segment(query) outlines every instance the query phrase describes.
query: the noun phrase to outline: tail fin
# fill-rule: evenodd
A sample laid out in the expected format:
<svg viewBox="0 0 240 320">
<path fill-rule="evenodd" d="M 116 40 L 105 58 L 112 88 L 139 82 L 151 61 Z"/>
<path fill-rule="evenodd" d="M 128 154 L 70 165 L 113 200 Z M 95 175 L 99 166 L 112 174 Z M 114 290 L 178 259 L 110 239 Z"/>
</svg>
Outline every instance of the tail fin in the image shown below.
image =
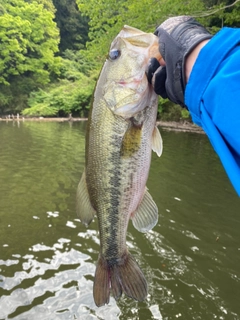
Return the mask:
<svg viewBox="0 0 240 320">
<path fill-rule="evenodd" d="M 99 257 L 98 263 L 96 269 L 93 290 L 94 301 L 98 307 L 109 303 L 110 293 L 110 289 L 115 300 L 119 299 L 123 292 L 128 296 L 138 301 L 142 301 L 146 298 L 147 294 L 147 283 L 145 278 L 141 270 L 136 262 L 132 256 L 127 252 L 123 257 L 117 260 L 113 261 L 106 261 L 103 257 Z"/>
</svg>

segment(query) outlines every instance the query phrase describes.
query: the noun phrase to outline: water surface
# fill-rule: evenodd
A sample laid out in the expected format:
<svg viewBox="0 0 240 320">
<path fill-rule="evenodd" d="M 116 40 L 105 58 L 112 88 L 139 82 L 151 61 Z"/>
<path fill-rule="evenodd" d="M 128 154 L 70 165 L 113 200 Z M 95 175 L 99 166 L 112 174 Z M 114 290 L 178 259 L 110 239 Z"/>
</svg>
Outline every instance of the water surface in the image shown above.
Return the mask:
<svg viewBox="0 0 240 320">
<path fill-rule="evenodd" d="M 36 320 L 41 319 L 119 319 L 123 320 L 172 319 L 210 319 L 240 319 L 240 219 L 239 200 L 206 136 L 199 134 L 162 131 L 164 150 L 162 157 L 153 156 L 148 183 L 148 189 L 159 207 L 159 223 L 151 232 L 144 234 L 137 232 L 130 223 L 127 241 L 130 252 L 136 257 L 149 283 L 149 293 L 146 301 L 139 303 L 123 296 L 117 303 L 112 298 L 109 305 L 99 308 L 94 305 L 92 294 L 93 277 L 99 248 L 99 243 L 96 220 L 86 229 L 80 222 L 75 213 L 75 195 L 78 182 L 84 166 L 84 156 L 85 122 L 77 123 L 9 122 L 0 124 L 0 319 Z"/>
</svg>

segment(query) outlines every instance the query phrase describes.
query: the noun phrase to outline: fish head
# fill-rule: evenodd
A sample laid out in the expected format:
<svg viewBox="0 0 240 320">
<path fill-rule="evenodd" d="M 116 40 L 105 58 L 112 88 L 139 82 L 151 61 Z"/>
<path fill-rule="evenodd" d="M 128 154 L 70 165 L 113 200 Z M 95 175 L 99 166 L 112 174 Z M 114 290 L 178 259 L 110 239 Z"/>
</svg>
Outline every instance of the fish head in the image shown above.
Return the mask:
<svg viewBox="0 0 240 320">
<path fill-rule="evenodd" d="M 112 42 L 107 59 L 103 67 L 100 77 L 101 84 L 103 89 L 102 94 L 106 104 L 112 111 L 114 113 L 125 118 L 129 118 L 145 108 L 149 102 L 149 98 L 156 95 L 153 90 L 147 79 L 146 73 L 149 59 L 155 56 L 159 61 L 161 57 L 158 48 L 158 38 L 152 33 L 145 33 L 137 29 L 125 25 L 124 27 Z M 101 75 L 103 76 L 101 80 Z"/>
</svg>

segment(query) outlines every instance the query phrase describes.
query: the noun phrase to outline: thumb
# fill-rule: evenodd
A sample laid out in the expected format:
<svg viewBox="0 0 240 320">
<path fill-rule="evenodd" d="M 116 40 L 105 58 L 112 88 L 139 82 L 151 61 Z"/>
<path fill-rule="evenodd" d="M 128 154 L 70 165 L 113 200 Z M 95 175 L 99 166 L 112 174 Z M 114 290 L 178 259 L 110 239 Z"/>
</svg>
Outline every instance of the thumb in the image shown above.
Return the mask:
<svg viewBox="0 0 240 320">
<path fill-rule="evenodd" d="M 151 58 L 148 62 L 148 67 L 146 73 L 148 81 L 151 85 L 152 82 L 152 79 L 154 74 L 156 71 L 160 66 L 159 61 L 155 58 Z"/>
<path fill-rule="evenodd" d="M 155 92 L 163 98 L 168 98 L 165 86 L 166 78 L 166 67 L 164 66 L 160 66 L 156 71 L 153 76 L 152 79 L 152 84 Z"/>
</svg>

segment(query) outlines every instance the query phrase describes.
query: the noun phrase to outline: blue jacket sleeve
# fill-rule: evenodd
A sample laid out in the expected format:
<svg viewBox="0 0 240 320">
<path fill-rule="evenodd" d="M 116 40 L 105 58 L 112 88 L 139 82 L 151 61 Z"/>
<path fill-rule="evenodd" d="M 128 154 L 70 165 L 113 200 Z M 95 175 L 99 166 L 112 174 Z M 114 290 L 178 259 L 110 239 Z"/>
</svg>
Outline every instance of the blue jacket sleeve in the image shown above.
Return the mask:
<svg viewBox="0 0 240 320">
<path fill-rule="evenodd" d="M 185 93 L 185 103 L 188 107 L 194 122 L 203 128 L 220 159 L 238 195 L 240 196 L 240 29 L 224 28 L 213 37 L 201 51 L 195 63 L 188 82 Z"/>
</svg>

